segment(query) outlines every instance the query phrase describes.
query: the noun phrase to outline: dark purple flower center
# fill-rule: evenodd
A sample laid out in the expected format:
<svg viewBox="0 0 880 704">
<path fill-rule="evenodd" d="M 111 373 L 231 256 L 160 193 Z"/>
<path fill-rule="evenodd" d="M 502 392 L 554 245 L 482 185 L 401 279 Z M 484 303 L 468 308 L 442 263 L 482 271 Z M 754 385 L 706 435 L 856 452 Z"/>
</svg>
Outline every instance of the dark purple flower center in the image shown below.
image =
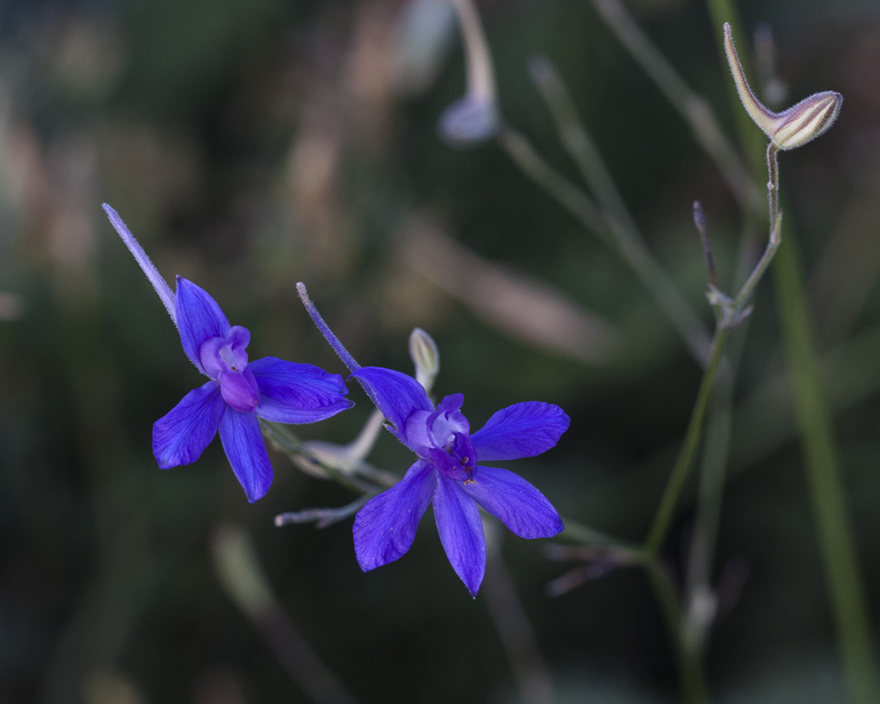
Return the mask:
<svg viewBox="0 0 880 704">
<path fill-rule="evenodd" d="M 208 375 L 219 383 L 223 398 L 234 410 L 250 412 L 261 405 L 259 389 L 252 372 L 247 368 L 248 358 L 246 350 L 250 337 L 249 331 L 241 326 L 232 326 L 225 337 L 212 337 L 205 341 L 200 347 L 200 360 Z"/>
<path fill-rule="evenodd" d="M 461 393 L 443 398 L 436 412 L 417 411 L 410 416 L 406 425 L 406 435 L 419 454 L 432 462 L 436 470 L 448 478 L 458 481 L 467 481 L 473 479 L 476 471 L 476 453 L 470 438 L 468 421 L 459 410 L 463 401 Z"/>
</svg>

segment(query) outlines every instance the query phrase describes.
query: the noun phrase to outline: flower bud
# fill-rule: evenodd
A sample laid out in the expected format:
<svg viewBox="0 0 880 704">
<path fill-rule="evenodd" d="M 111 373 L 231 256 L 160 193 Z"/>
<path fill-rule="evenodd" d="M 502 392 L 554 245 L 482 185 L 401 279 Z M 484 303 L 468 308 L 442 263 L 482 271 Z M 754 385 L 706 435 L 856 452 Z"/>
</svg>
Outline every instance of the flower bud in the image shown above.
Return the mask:
<svg viewBox="0 0 880 704">
<path fill-rule="evenodd" d="M 409 337 L 409 345 L 410 355 L 415 365 L 417 381 L 425 388 L 426 393 L 430 393 L 440 368 L 439 351 L 434 341 L 430 335 L 420 328 L 415 328 Z"/>
<path fill-rule="evenodd" d="M 493 102 L 484 101 L 468 94 L 445 109 L 438 121 L 437 130 L 442 139 L 452 146 L 459 147 L 466 147 L 478 144 L 491 138 L 496 134 L 500 121 L 497 111 Z"/>
<path fill-rule="evenodd" d="M 500 125 L 500 118 L 497 108 L 494 72 L 487 42 L 477 13 L 472 0 L 451 0 L 458 16 L 464 46 L 467 72 L 467 93 L 443 112 L 438 122 L 438 133 L 444 141 L 455 147 L 466 147 L 475 145 L 494 137 Z"/>
<path fill-rule="evenodd" d="M 774 132 L 771 137 L 780 149 L 792 149 L 812 140 L 824 133 L 833 123 L 837 118 L 843 98 L 838 92 L 827 91 L 812 95 L 788 109 L 778 115 L 778 123 Z"/>
<path fill-rule="evenodd" d="M 796 148 L 814 139 L 824 133 L 836 119 L 842 102 L 842 97 L 838 92 L 828 91 L 814 94 L 781 113 L 775 113 L 764 106 L 755 96 L 748 83 L 734 45 L 729 24 L 724 24 L 724 43 L 728 61 L 739 95 L 747 112 L 778 149 L 785 150 Z"/>
</svg>

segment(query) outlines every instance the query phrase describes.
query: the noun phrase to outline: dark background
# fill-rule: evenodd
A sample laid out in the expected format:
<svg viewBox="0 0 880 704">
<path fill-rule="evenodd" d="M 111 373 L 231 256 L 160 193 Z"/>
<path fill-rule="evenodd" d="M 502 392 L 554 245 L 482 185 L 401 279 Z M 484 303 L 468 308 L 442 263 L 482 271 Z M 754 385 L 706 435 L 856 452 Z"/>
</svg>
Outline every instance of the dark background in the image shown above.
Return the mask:
<svg viewBox="0 0 880 704">
<path fill-rule="evenodd" d="M 499 408 L 526 399 L 560 404 L 573 424 L 554 451 L 511 466 L 541 488 L 564 515 L 627 539 L 640 540 L 650 522 L 689 416 L 701 373 L 642 286 L 608 250 L 520 173 L 497 144 L 456 152 L 436 137 L 436 118 L 464 89 L 464 65 L 454 25 L 422 84 L 411 78 L 418 56 L 400 54 L 403 0 L 321 1 L 243 0 L 0 2 L 0 698 L 3 702 L 170 703 L 225 704 L 308 701 L 216 577 L 211 547 L 220 526 L 237 526 L 252 538 L 263 572 L 288 616 L 322 659 L 361 702 L 517 702 L 514 678 L 482 595 L 473 601 L 446 561 L 429 516 L 409 554 L 393 565 L 363 575 L 354 560 L 349 520 L 320 532 L 309 526 L 273 527 L 278 512 L 348 503 L 349 491 L 303 474 L 274 453 L 275 483 L 266 498 L 249 506 L 216 441 L 194 465 L 162 473 L 150 453 L 151 425 L 199 382 L 159 301 L 102 214 L 101 201 L 116 207 L 167 279 L 179 273 L 211 292 L 233 322 L 252 330 L 251 358 L 270 355 L 344 371 L 297 302 L 295 283 L 303 279 L 327 319 L 360 362 L 411 371 L 406 339 L 415 325 L 433 334 L 443 355 L 437 394 L 461 392 L 474 429 Z M 745 27 L 764 21 L 774 29 L 787 105 L 818 90 L 837 89 L 846 97 L 838 124 L 815 144 L 781 157 L 782 178 L 809 285 L 816 337 L 823 354 L 862 345 L 841 363 L 855 383 L 830 385 L 845 477 L 872 613 L 880 617 L 880 373 L 880 293 L 874 283 L 880 268 L 880 7 L 875 2 L 743 2 Z M 721 519 L 716 576 L 745 582 L 712 634 L 707 663 L 711 691 L 723 702 L 843 702 L 831 620 L 791 411 L 785 401 L 759 417 L 748 399 L 783 370 L 771 282 L 759 289 L 737 388 L 732 467 Z M 674 111 L 585 1 L 490 0 L 479 4 L 496 64 L 501 110 L 567 177 L 577 178 L 525 66 L 540 52 L 555 61 L 653 251 L 708 322 L 702 252 L 689 215 L 694 198 L 703 202 L 723 282 L 729 279 L 740 230 L 739 212 L 727 186 Z M 671 651 L 652 593 L 641 571 L 620 569 L 551 600 L 541 588 L 576 565 L 547 560 L 543 545 L 504 535 L 503 556 L 534 629 L 559 702 L 657 702 L 678 698 Z M 504 320 L 481 309 L 471 289 L 433 283 L 431 251 L 412 245 L 424 231 L 456 241 L 481 259 L 549 289 L 570 314 L 599 316 L 620 342 L 600 363 L 587 363 L 556 339 L 531 336 L 516 315 Z M 695 0 L 634 0 L 631 11 L 693 88 L 707 97 L 732 136 L 735 110 L 705 5 Z M 353 386 L 356 409 L 301 432 L 306 437 L 348 443 L 366 419 L 370 402 Z M 411 458 L 386 433 L 370 461 L 402 474 Z M 674 562 L 690 529 L 692 498 L 687 499 L 665 551 Z"/>
</svg>

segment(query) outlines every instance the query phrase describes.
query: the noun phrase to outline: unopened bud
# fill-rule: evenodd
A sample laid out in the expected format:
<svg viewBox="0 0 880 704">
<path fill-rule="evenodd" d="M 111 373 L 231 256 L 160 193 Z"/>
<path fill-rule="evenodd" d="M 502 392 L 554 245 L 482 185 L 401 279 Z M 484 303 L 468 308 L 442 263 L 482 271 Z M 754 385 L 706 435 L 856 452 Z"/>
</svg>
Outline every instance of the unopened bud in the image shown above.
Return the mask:
<svg viewBox="0 0 880 704">
<path fill-rule="evenodd" d="M 497 108 L 494 72 L 488 46 L 478 14 L 472 0 L 451 0 L 458 17 L 464 45 L 467 74 L 467 93 L 443 112 L 438 122 L 438 133 L 450 146 L 465 147 L 475 145 L 494 137 L 500 125 L 500 119 Z"/>
<path fill-rule="evenodd" d="M 814 94 L 781 113 L 776 113 L 770 110 L 759 101 L 749 86 L 735 48 L 729 24 L 724 23 L 725 49 L 732 74 L 740 97 L 746 110 L 755 122 L 779 149 L 784 150 L 792 149 L 811 141 L 825 132 L 833 123 L 838 116 L 843 97 L 838 92 L 828 91 Z"/>
<path fill-rule="evenodd" d="M 500 123 L 498 112 L 493 102 L 478 99 L 474 96 L 468 94 L 446 108 L 439 118 L 437 127 L 439 136 L 451 146 L 460 147 L 467 147 L 475 145 L 492 138 L 497 133 Z"/>
<path fill-rule="evenodd" d="M 778 124 L 775 131 L 771 137 L 780 149 L 792 149 L 812 140 L 825 132 L 837 118 L 843 98 L 839 93 L 830 91 L 814 94 L 778 115 Z"/>
<path fill-rule="evenodd" d="M 439 351 L 436 344 L 430 335 L 420 328 L 415 328 L 411 334 L 409 340 L 410 355 L 415 365 L 417 381 L 425 388 L 426 393 L 430 393 L 440 368 Z"/>
</svg>

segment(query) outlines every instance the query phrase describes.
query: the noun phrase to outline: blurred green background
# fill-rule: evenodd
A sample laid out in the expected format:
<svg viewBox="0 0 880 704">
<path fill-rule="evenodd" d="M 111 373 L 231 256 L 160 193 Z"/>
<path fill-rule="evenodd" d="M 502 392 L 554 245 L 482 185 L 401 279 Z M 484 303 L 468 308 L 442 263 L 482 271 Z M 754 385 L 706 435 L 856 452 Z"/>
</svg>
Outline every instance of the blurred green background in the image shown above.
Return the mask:
<svg viewBox="0 0 880 704">
<path fill-rule="evenodd" d="M 435 3 L 398 0 L 5 1 L 0 11 L 0 702 L 253 704 L 310 701 L 218 579 L 211 551 L 221 527 L 236 526 L 252 539 L 261 568 L 291 623 L 360 702 L 513 702 L 521 695 L 483 594 L 473 601 L 447 564 L 429 516 L 407 557 L 366 575 L 354 560 L 349 520 L 327 529 L 272 525 L 278 512 L 346 503 L 355 497 L 340 487 L 302 474 L 285 458 L 273 453 L 276 481 L 267 497 L 249 506 L 216 441 L 196 464 L 162 473 L 151 455 L 151 425 L 199 382 L 156 295 L 102 215 L 101 201 L 116 207 L 166 278 L 181 274 L 211 292 L 233 322 L 252 330 L 251 357 L 275 356 L 344 371 L 297 301 L 295 283 L 303 280 L 324 316 L 360 362 L 411 371 L 406 339 L 415 325 L 434 335 L 443 358 L 436 394 L 465 393 L 465 412 L 476 429 L 498 408 L 526 399 L 559 403 L 572 417 L 572 427 L 553 452 L 511 466 L 541 488 L 565 517 L 637 541 L 648 527 L 688 420 L 701 373 L 654 302 L 617 258 L 526 178 L 495 143 L 460 152 L 439 141 L 435 119 L 464 90 L 464 66 L 454 22 Z M 845 98 L 840 120 L 822 140 L 780 158 L 787 219 L 798 232 L 872 613 L 880 619 L 880 295 L 880 3 L 781 0 L 740 5 L 746 28 L 768 22 L 776 39 L 778 76 L 791 104 L 818 90 L 837 89 Z M 784 374 L 771 281 L 758 291 L 743 362 L 736 388 L 731 475 L 723 507 L 716 568 L 723 607 L 707 653 L 710 691 L 723 702 L 844 702 L 833 632 Z M 723 282 L 729 280 L 742 226 L 732 193 L 671 107 L 584 0 L 488 0 L 478 3 L 495 60 L 502 112 L 567 177 L 578 178 L 525 67 L 532 55 L 549 55 L 562 75 L 653 251 L 709 323 L 706 272 L 690 209 L 694 198 L 703 202 Z M 557 702 L 663 702 L 678 698 L 669 640 L 642 571 L 619 569 L 550 599 L 543 586 L 579 564 L 547 560 L 545 545 L 502 536 L 503 559 L 536 634 Z M 735 109 L 705 5 L 697 0 L 632 0 L 628 7 L 693 88 L 708 99 L 732 136 Z M 356 409 L 301 432 L 306 437 L 348 443 L 368 417 L 369 400 L 352 384 Z M 385 434 L 370 461 L 401 474 L 412 458 Z M 687 501 L 665 550 L 675 566 L 693 521 Z M 527 302 L 539 296 L 549 323 L 538 330 Z"/>
</svg>

